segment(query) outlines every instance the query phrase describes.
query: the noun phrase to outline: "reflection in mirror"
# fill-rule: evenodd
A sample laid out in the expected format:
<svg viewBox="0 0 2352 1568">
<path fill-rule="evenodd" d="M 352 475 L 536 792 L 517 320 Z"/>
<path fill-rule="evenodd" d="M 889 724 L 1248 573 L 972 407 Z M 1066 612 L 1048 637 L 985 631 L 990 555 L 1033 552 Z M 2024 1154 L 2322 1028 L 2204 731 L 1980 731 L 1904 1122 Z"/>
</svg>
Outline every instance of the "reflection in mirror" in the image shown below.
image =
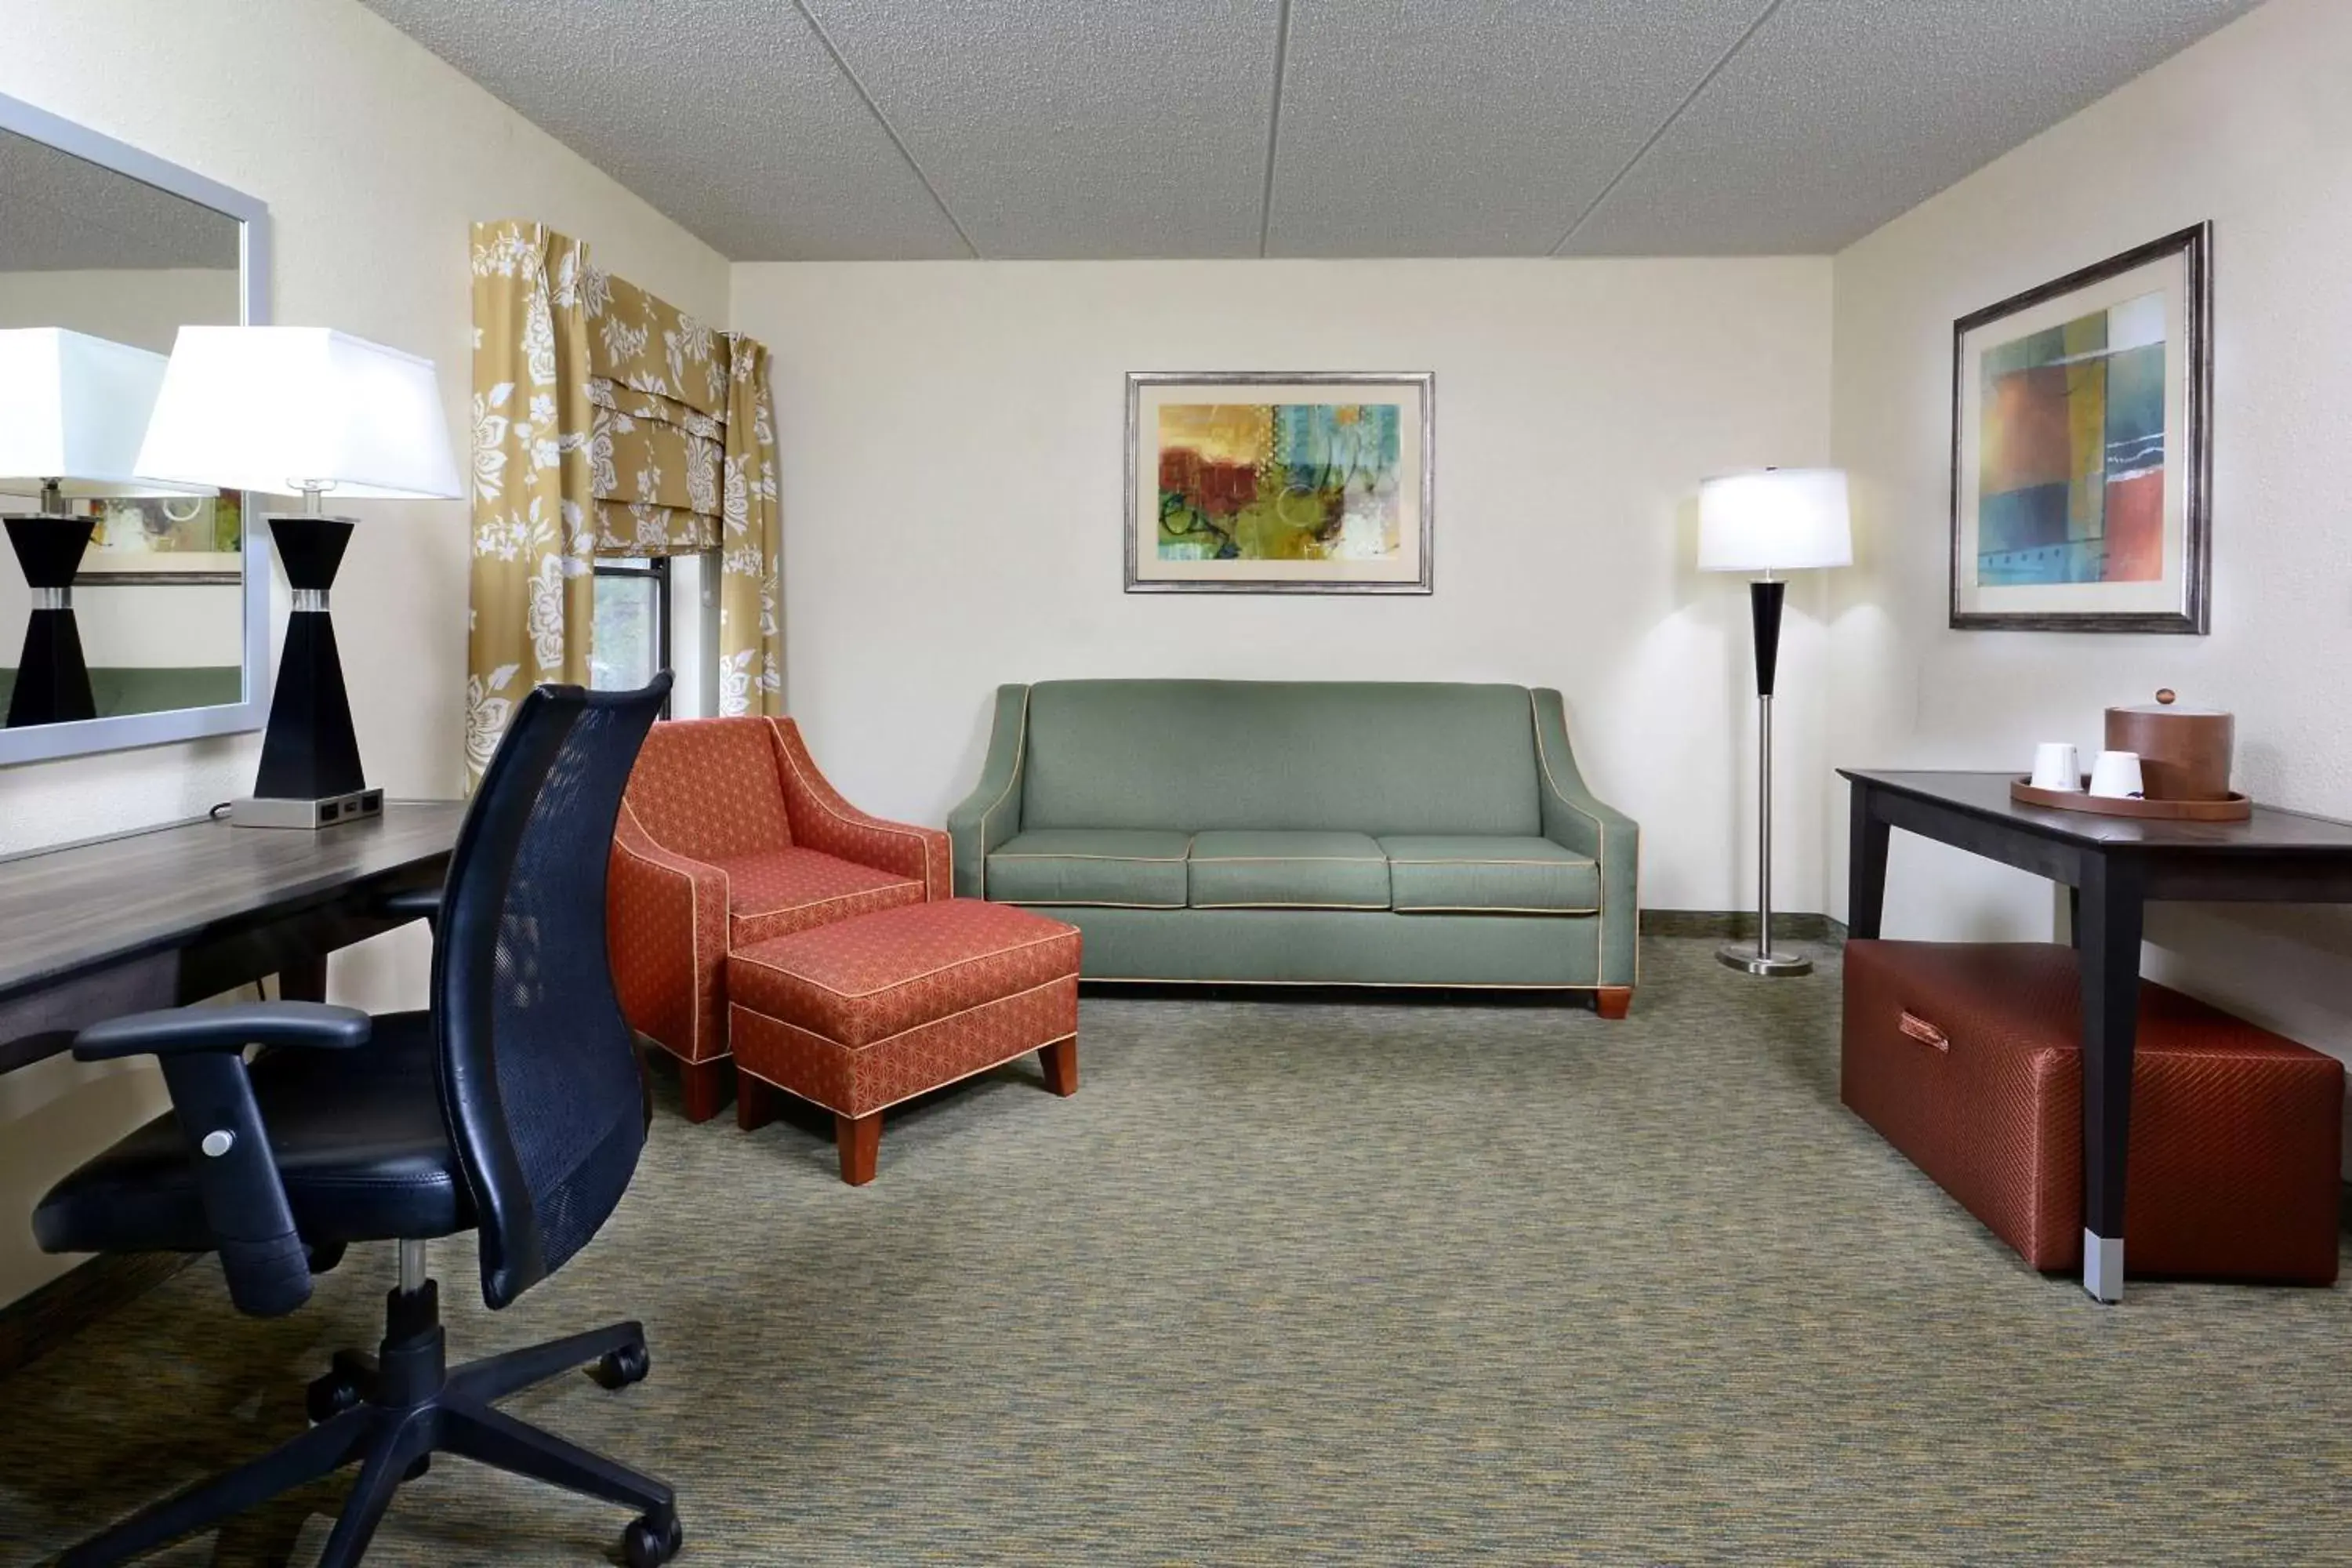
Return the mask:
<svg viewBox="0 0 2352 1568">
<path fill-rule="evenodd" d="M 0 506 L 12 548 L 0 560 L 0 705 L 7 728 L 238 703 L 246 699 L 246 608 L 241 498 L 189 493 L 140 481 L 131 467 L 163 362 L 182 324 L 236 324 L 245 318 L 238 219 L 26 136 L 0 129 Z"/>
</svg>

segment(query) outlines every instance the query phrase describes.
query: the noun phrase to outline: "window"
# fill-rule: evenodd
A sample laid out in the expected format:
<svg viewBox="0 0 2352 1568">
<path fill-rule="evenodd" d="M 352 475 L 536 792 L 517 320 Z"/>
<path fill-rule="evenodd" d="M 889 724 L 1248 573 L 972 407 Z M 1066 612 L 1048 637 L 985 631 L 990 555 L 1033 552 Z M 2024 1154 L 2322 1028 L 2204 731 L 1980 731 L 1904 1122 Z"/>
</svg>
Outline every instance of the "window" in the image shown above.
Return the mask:
<svg viewBox="0 0 2352 1568">
<path fill-rule="evenodd" d="M 634 689 L 648 684 L 658 671 L 671 666 L 668 560 L 598 557 L 593 565 L 593 620 L 590 684 L 599 689 Z"/>
</svg>

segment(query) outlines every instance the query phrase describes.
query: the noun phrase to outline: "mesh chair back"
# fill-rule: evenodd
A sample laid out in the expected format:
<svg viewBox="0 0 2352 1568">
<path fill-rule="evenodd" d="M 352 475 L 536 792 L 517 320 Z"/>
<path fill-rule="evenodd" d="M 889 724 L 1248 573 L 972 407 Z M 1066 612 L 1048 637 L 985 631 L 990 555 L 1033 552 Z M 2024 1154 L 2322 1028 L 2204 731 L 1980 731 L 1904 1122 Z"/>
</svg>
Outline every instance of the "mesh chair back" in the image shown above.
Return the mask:
<svg viewBox="0 0 2352 1568">
<path fill-rule="evenodd" d="M 433 985 L 445 1113 L 477 1207 L 484 1300 L 500 1308 L 562 1265 L 594 1234 L 626 1191 L 646 1133 L 646 1106 L 633 1036 L 615 1001 L 606 947 L 606 870 L 619 801 L 644 738 L 667 696 L 667 672 L 639 692 L 599 692 L 543 685 L 523 700 L 486 772 L 453 851 L 436 947 Z"/>
</svg>

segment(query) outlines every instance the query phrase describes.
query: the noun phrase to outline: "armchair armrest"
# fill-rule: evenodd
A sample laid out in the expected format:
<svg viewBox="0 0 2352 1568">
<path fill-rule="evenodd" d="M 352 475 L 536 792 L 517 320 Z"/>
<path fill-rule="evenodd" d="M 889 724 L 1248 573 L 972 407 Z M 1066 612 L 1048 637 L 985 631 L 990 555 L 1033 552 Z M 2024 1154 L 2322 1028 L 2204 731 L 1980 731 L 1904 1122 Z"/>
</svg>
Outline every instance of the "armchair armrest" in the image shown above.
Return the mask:
<svg viewBox="0 0 2352 1568">
<path fill-rule="evenodd" d="M 254 1316 L 280 1316 L 299 1307 L 311 1294 L 310 1256 L 298 1232 L 241 1050 L 247 1044 L 342 1049 L 362 1047 L 371 1037 L 372 1019 L 354 1009 L 320 1004 L 282 1002 L 224 1007 L 193 1007 L 133 1015 L 96 1025 L 78 1035 L 74 1054 L 82 1060 L 108 1060 L 137 1054 L 154 1054 L 161 1063 L 208 1227 L 214 1235 L 234 1304 Z"/>
<path fill-rule="evenodd" d="M 607 939 L 615 992 L 628 1024 L 683 1061 L 695 1062 L 727 1055 L 720 991 L 730 936 L 728 879 L 720 868 L 665 849 L 651 837 L 625 797 L 609 860 Z"/>
<path fill-rule="evenodd" d="M 945 833 L 887 820 L 856 808 L 823 776 L 793 720 L 770 719 L 792 835 L 795 842 L 842 859 L 924 883 L 926 901 L 950 897 L 950 846 Z"/>
<path fill-rule="evenodd" d="M 1605 986 L 1631 986 L 1635 983 L 1638 918 L 1639 827 L 1631 818 L 1599 800 L 1584 784 L 1570 746 L 1562 698 L 1558 690 L 1539 689 L 1532 692 L 1542 823 L 1546 837 L 1596 862 L 1601 884 L 1601 947 L 1596 983 Z"/>
<path fill-rule="evenodd" d="M 1026 721 L 1029 687 L 1009 683 L 998 689 L 991 738 L 981 780 L 971 794 L 949 815 L 948 830 L 953 845 L 954 892 L 962 897 L 984 897 L 986 857 L 1020 831 L 1022 787 L 1025 765 Z"/>
<path fill-rule="evenodd" d="M 347 1049 L 365 1045 L 372 1035 L 372 1019 L 368 1014 L 346 1006 L 296 1001 L 165 1009 L 111 1018 L 78 1033 L 72 1053 L 82 1061 L 111 1060 L 136 1055 L 179 1056 L 203 1052 L 240 1051 L 248 1045 Z"/>
<path fill-rule="evenodd" d="M 394 891 L 378 900 L 375 911 L 383 917 L 403 921 L 422 919 L 437 927 L 444 889 L 439 887 L 422 887 Z"/>
</svg>

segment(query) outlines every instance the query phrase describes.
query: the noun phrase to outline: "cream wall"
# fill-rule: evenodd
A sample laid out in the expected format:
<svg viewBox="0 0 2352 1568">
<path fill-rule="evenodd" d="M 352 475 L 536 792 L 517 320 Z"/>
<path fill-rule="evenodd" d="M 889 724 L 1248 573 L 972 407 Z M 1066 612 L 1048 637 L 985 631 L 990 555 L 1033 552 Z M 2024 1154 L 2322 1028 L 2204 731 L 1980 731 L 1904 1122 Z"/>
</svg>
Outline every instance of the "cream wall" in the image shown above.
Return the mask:
<svg viewBox="0 0 2352 1568">
<path fill-rule="evenodd" d="M 1643 824 L 1643 901 L 1660 907 L 1738 908 L 1748 895 L 1751 675 L 1743 585 L 1692 573 L 1689 509 L 1699 479 L 1725 468 L 1821 462 L 1828 449 L 1829 264 L 1812 260 L 773 264 L 735 268 L 731 322 L 774 347 L 783 468 L 789 700 L 828 772 L 862 806 L 934 823 L 976 782 L 995 684 L 1088 675 L 1503 680 L 1562 688 L 1580 762 L 1598 792 Z M 1125 595 L 1122 591 L 1124 373 L 1222 369 L 1434 371 L 1436 379 L 1435 595 L 1423 597 Z M 1824 694 L 1808 587 L 1792 603 L 1784 669 L 1786 757 L 1819 757 Z M 1820 821 L 1788 823 L 1783 900 L 1790 909 L 1820 909 Z"/>
<path fill-rule="evenodd" d="M 352 0 L 0 0 L 0 89 L 267 201 L 274 221 L 273 310 L 281 323 L 328 324 L 432 357 L 439 363 L 453 440 L 467 439 L 470 344 L 467 224 L 479 218 L 533 216 L 588 239 L 601 261 L 695 313 L 724 319 L 728 272 L 723 259 Z M 453 795 L 460 789 L 467 544 L 464 503 L 366 503 L 336 595 L 337 626 L 370 778 L 396 795 Z M 245 737 L 0 769 L 0 853 L 195 815 L 250 786 L 258 738 Z M 162 1102 L 151 1068 L 101 1075 L 58 1064 L 0 1078 L 0 1300 L 23 1293 L 60 1267 L 33 1251 L 23 1216 L 47 1182 Z M 423 939 L 406 934 L 337 962 L 338 996 L 375 1004 L 421 1001 Z"/>
<path fill-rule="evenodd" d="M 2352 816 L 2352 711 L 2344 695 L 2352 640 L 2352 545 L 2341 475 L 2352 399 L 2352 7 L 2336 0 L 2274 0 L 1869 237 L 1836 258 L 1834 453 L 1853 472 L 1863 563 L 1836 581 L 1830 760 L 1837 763 L 2023 768 L 2040 739 L 2097 745 L 2105 704 L 2146 700 L 2159 685 L 2238 713 L 2237 784 L 2266 802 Z M 2216 335 L 2212 634 L 2205 638 L 1961 632 L 1946 629 L 1951 322 L 1974 308 L 2205 218 L 2215 224 Z M 2339 1054 L 2352 1055 L 2352 921 L 2332 910 L 2160 907 L 2151 911 L 2149 970 Z M 1896 835 L 1885 930 L 1896 936 L 2049 935 L 2053 906 L 2045 883 Z M 1829 791 L 1835 909 L 1843 910 L 1843 790 Z"/>
</svg>

